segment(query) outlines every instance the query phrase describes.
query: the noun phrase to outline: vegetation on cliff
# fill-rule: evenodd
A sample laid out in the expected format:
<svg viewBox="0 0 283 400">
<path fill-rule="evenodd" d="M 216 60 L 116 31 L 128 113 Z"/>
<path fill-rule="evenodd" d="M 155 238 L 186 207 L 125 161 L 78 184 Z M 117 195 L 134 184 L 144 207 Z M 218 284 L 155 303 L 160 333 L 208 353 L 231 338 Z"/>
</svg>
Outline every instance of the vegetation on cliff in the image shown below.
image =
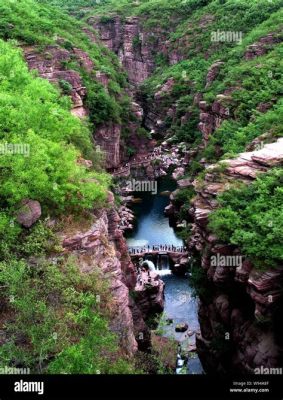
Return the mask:
<svg viewBox="0 0 283 400">
<path fill-rule="evenodd" d="M 68 98 L 62 98 L 57 90 L 45 80 L 35 77 L 29 72 L 21 54 L 19 50 L 0 40 L 1 107 L 0 113 L 1 125 L 1 142 L 4 151 L 5 143 L 12 144 L 24 144 L 26 148 L 26 154 L 14 154 L 8 151 L 1 155 L 1 204 L 6 205 L 5 209 L 14 210 L 18 203 L 25 198 L 34 198 L 41 202 L 46 211 L 51 210 L 61 212 L 92 208 L 94 203 L 101 204 L 105 196 L 105 190 L 109 181 L 108 175 L 94 171 L 88 171 L 77 163 L 78 158 L 85 152 L 90 154 L 94 152 L 89 130 L 86 125 L 70 114 L 70 102 Z M 97 179 L 94 185 L 92 179 Z"/>
<path fill-rule="evenodd" d="M 164 119 L 161 132 L 172 142 L 184 142 L 189 150 L 196 149 L 186 175 L 201 180 L 206 164 L 233 157 L 245 149 L 255 138 L 262 136 L 261 145 L 282 136 L 283 102 L 279 99 L 282 89 L 282 0 L 174 0 L 150 0 L 146 1 L 122 0 L 20 0 L 8 0 L 0 4 L 0 173 L 0 271 L 1 329 L 0 365 L 31 367 L 32 372 L 71 373 L 133 373 L 133 366 L 121 353 L 117 338 L 108 327 L 114 312 L 111 296 L 105 296 L 109 288 L 97 271 L 87 275 L 80 274 L 76 258 L 57 256 L 61 252 L 52 223 L 53 219 L 62 220 L 67 214 L 73 218 L 84 218 L 90 210 L 100 208 L 104 204 L 110 179 L 103 171 L 100 156 L 95 150 L 92 134 L 103 124 L 119 124 L 126 127 L 132 119 L 127 79 L 117 57 L 99 43 L 97 33 L 86 23 L 93 16 L 106 25 L 118 15 L 123 22 L 126 17 L 138 16 L 141 29 L 146 33 L 153 33 L 149 45 L 154 55 L 155 69 L 153 75 L 142 84 L 139 94 L 149 110 L 157 104 L 155 95 L 170 79 L 173 83 L 170 90 L 162 92 L 158 100 L 158 113 Z M 282 262 L 282 169 L 277 168 L 257 178 L 251 185 L 229 190 L 218 197 L 220 207 L 210 217 L 210 229 L 223 241 L 236 246 L 259 267 L 276 266 Z M 29 72 L 21 49 L 30 47 L 38 54 L 48 56 L 48 45 L 69 51 L 69 59 L 61 63 L 62 70 L 78 71 L 87 92 L 85 102 L 90 117 L 82 121 L 71 115 L 70 83 L 61 78 L 57 87 L 38 77 L 35 72 Z M 225 110 L 221 127 L 214 127 L 204 146 L 200 146 L 203 138 L 198 126 L 200 119 L 199 100 L 205 102 L 204 111 L 211 111 L 214 104 Z M 24 199 L 36 199 L 41 203 L 43 218 L 32 229 L 26 230 L 17 222 L 16 213 Z M 193 188 L 180 190 L 175 202 L 183 204 L 182 218 L 188 217 Z M 240 35 L 236 41 L 211 41 L 212 34 L 218 31 L 237 31 Z M 246 57 L 247 49 L 268 35 L 272 38 L 255 57 Z M 84 51 L 94 65 L 90 72 L 74 55 L 75 48 Z M 195 270 L 194 278 L 200 296 L 210 291 L 201 285 L 205 275 Z M 208 73 L 212 65 L 221 61 L 219 71 L 209 81 Z M 24 154 L 14 154 L 10 149 L 21 144 L 26 145 Z M 154 54 L 158 36 L 164 45 L 163 50 Z M 151 138 L 146 129 L 139 128 L 136 135 Z M 137 52 L 141 46 L 141 38 L 137 35 L 133 43 Z M 107 86 L 97 79 L 97 73 L 106 74 Z M 81 159 L 90 159 L 93 165 L 89 168 L 80 163 Z M 75 15 L 77 19 L 68 16 L 65 11 Z M 175 60 L 169 57 L 177 53 Z"/>
<path fill-rule="evenodd" d="M 158 101 L 158 114 L 165 119 L 162 130 L 170 142 L 185 142 L 190 150 L 194 146 L 197 150 L 191 161 L 186 176 L 202 179 L 204 172 L 204 163 L 214 163 L 221 159 L 231 158 L 244 151 L 253 140 L 259 137 L 261 146 L 282 136 L 283 113 L 281 96 L 282 88 L 282 1 L 209 1 L 197 2 L 193 1 L 171 2 L 164 0 L 153 0 L 134 4 L 133 8 L 129 7 L 130 2 L 106 2 L 95 9 L 97 15 L 114 12 L 123 17 L 138 16 L 141 28 L 145 33 L 153 28 L 155 36 L 161 35 L 166 42 L 168 51 L 159 54 L 153 75 L 141 85 L 142 94 L 148 109 Z M 249 187 L 244 186 L 221 195 L 219 199 L 219 210 L 212 215 L 210 226 L 214 233 L 224 241 L 238 246 L 246 256 L 253 260 L 257 266 L 267 267 L 273 265 L 279 265 L 282 261 L 282 253 L 280 249 L 282 226 L 282 205 L 280 169 L 276 169 L 265 176 L 260 177 Z M 225 112 L 221 126 L 213 128 L 213 133 L 209 137 L 205 147 L 197 149 L 203 138 L 198 127 L 200 115 L 199 105 L 195 98 L 199 93 L 206 106 L 203 113 L 218 113 L 211 110 L 212 105 L 217 103 Z M 180 216 L 185 217 L 188 212 L 190 199 L 194 196 L 191 190 L 183 189 L 177 195 L 183 205 Z M 240 34 L 239 40 L 212 41 L 212 34 L 218 31 L 229 32 L 233 31 Z M 221 60 L 220 69 L 209 82 L 207 74 L 211 66 Z M 172 87 L 156 99 L 155 95 L 169 80 L 174 82 Z M 258 42 L 259 54 L 250 57 L 246 56 L 248 48 Z M 177 53 L 180 60 L 170 62 L 170 51 Z M 269 36 L 269 41 L 262 44 L 258 41 Z M 176 110 L 173 115 L 167 111 L 172 107 Z"/>
<path fill-rule="evenodd" d="M 104 206 L 111 177 L 102 170 L 101 158 L 95 149 L 89 122 L 81 120 L 71 114 L 71 102 L 69 96 L 63 96 L 58 88 L 28 70 L 21 47 L 34 46 L 39 54 L 45 51 L 47 45 L 63 45 L 66 49 L 76 47 L 86 51 L 100 70 L 107 71 L 115 93 L 111 91 L 111 84 L 108 92 L 85 72 L 83 77 L 90 88 L 88 102 L 96 114 L 96 121 L 114 121 L 126 114 L 126 104 L 120 92 L 120 84 L 124 85 L 124 75 L 117 66 L 117 59 L 106 50 L 92 43 L 81 30 L 81 24 L 61 13 L 30 0 L 1 2 L 0 53 L 0 182 L 1 186 L 0 225 L 1 340 L 0 353 L 0 366 L 29 367 L 33 373 L 133 373 L 131 365 L 121 353 L 116 335 L 111 332 L 108 325 L 112 318 L 113 305 L 111 296 L 107 295 L 107 281 L 102 279 L 96 267 L 91 275 L 81 274 L 76 259 L 63 254 L 55 231 L 64 218 L 85 220 L 89 212 Z M 39 200 L 43 218 L 30 229 L 25 229 L 18 223 L 17 213 L 24 199 Z M 81 162 L 84 158 L 91 159 L 93 166 L 86 166 Z M 68 93 L 67 86 L 62 82 L 63 92 Z"/>
<path fill-rule="evenodd" d="M 34 0 L 25 0 L 20 2 L 8 1 L 0 4 L 1 25 L 0 30 L 0 36 L 5 40 L 16 40 L 18 45 L 25 46 L 34 46 L 39 54 L 44 54 L 49 45 L 56 46 L 69 50 L 72 55 L 72 49 L 79 49 L 87 53 L 88 57 L 94 62 L 94 69 L 90 72 L 80 65 L 75 57 L 71 56 L 72 60 L 66 64 L 62 61 L 62 70 L 66 69 L 79 70 L 83 79 L 83 83 L 87 90 L 87 105 L 90 110 L 90 119 L 94 126 L 101 122 L 121 122 L 126 120 L 129 115 L 128 104 L 128 98 L 123 89 L 126 85 L 126 75 L 120 68 L 117 57 L 102 46 L 93 42 L 90 38 L 83 30 L 86 26 L 65 14 L 59 9 L 40 4 Z M 96 77 L 96 71 L 105 73 L 109 79 L 107 91 Z M 87 31 L 95 38 L 97 33 L 90 27 L 87 27 Z"/>
<path fill-rule="evenodd" d="M 275 168 L 268 173 L 259 175 L 255 182 L 250 185 L 243 185 L 243 187 L 227 191 L 218 197 L 220 208 L 211 215 L 210 222 L 210 228 L 223 242 L 230 243 L 239 247 L 242 251 L 257 267 L 265 269 L 269 267 L 281 265 L 283 260 L 283 250 L 282 246 L 283 238 L 283 212 L 282 208 L 283 198 L 283 170 Z"/>
</svg>

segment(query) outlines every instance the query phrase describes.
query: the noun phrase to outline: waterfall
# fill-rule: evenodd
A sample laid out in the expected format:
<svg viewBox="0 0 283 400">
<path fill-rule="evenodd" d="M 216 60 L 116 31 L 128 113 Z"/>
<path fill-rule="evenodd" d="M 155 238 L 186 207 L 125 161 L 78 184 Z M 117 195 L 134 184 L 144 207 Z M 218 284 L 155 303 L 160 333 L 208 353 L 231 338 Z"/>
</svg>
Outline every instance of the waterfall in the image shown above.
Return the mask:
<svg viewBox="0 0 283 400">
<path fill-rule="evenodd" d="M 167 275 L 171 274 L 169 258 L 167 254 L 158 254 L 157 259 L 157 266 L 158 274 L 161 275 Z"/>
<path fill-rule="evenodd" d="M 156 272 L 161 276 L 163 275 L 167 275 L 171 274 L 169 258 L 167 254 L 157 254 L 155 257 L 155 261 L 153 256 L 151 255 L 146 255 L 142 264 L 142 265 L 146 264 L 146 265 L 150 270 L 154 270 Z"/>
</svg>

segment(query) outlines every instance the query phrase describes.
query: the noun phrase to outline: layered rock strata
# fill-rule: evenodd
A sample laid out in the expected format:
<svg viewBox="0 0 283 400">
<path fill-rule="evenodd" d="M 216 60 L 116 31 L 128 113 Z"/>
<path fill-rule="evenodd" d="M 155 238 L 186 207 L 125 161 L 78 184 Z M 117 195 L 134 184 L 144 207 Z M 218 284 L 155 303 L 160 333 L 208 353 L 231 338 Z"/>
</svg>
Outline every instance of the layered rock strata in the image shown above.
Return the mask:
<svg viewBox="0 0 283 400">
<path fill-rule="evenodd" d="M 137 275 L 136 270 L 129 256 L 126 242 L 123 236 L 123 232 L 118 227 L 121 220 L 117 211 L 114 206 L 114 199 L 112 194 L 109 194 L 109 208 L 99 211 L 94 217 L 94 222 L 85 230 L 79 228 L 69 233 L 65 231 L 61 233 L 61 239 L 64 253 L 74 255 L 77 259 L 82 273 L 90 273 L 96 269 L 100 274 L 102 279 L 106 280 L 109 290 L 109 296 L 111 296 L 113 304 L 111 323 L 111 329 L 119 335 L 122 349 L 132 356 L 138 348 L 145 349 L 150 345 L 150 333 L 144 321 L 152 312 L 158 312 L 162 311 L 163 282 L 156 276 L 154 279 L 154 290 L 148 298 L 148 289 L 144 284 L 141 288 L 137 281 Z M 147 300 L 147 307 L 145 307 L 145 297 Z"/>
<path fill-rule="evenodd" d="M 219 262 L 216 266 L 211 262 L 212 256 L 241 257 L 240 250 L 233 246 L 222 243 L 208 231 L 208 216 L 217 206 L 216 195 L 227 189 L 237 180 L 249 184 L 256 178 L 257 174 L 266 172 L 270 167 L 283 165 L 283 140 L 281 137 L 277 142 L 265 145 L 261 150 L 243 153 L 233 160 L 225 160 L 224 171 L 220 174 L 212 165 L 208 170 L 203 183 L 194 182 L 197 195 L 193 201 L 190 213 L 192 220 L 192 236 L 189 242 L 190 249 L 197 254 L 202 254 L 201 267 L 205 272 L 211 293 L 201 297 L 199 316 L 201 332 L 197 337 L 198 353 L 206 370 L 210 372 L 219 373 L 235 372 L 246 373 L 254 373 L 255 369 L 262 366 L 270 368 L 282 365 L 282 354 L 283 344 L 280 338 L 282 331 L 279 324 L 279 313 L 282 302 L 283 266 L 262 271 L 256 270 L 251 261 L 246 259 L 237 266 L 224 266 Z"/>
</svg>

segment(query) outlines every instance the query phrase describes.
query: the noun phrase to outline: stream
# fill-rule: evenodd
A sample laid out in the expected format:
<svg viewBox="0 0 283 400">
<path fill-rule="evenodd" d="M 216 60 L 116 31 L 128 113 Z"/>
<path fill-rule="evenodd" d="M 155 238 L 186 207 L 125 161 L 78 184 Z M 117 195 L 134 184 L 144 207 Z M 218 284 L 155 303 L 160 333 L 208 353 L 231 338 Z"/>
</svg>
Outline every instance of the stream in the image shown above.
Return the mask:
<svg viewBox="0 0 283 400">
<path fill-rule="evenodd" d="M 186 353 L 195 346 L 195 331 L 199 330 L 199 326 L 197 312 L 197 300 L 192 295 L 192 289 L 190 285 L 189 276 L 181 277 L 172 274 L 168 262 L 162 264 L 162 270 L 157 271 L 165 283 L 165 303 L 164 312 L 159 324 L 158 329 L 162 332 L 162 336 L 174 338 L 181 343 L 182 352 Z M 133 230 L 127 236 L 128 247 L 162 245 L 166 245 L 183 246 L 183 240 L 179 238 L 174 230 L 169 224 L 169 219 L 164 216 L 164 209 L 169 203 L 169 198 L 168 191 L 171 192 L 176 189 L 176 183 L 171 179 L 167 177 L 158 179 L 158 188 L 156 196 L 146 192 L 133 193 L 134 197 L 141 200 L 131 207 L 134 212 L 136 217 L 136 222 Z M 188 360 L 182 369 L 182 373 L 189 374 L 202 374 L 203 370 L 199 359 L 195 351 L 190 351 Z M 179 323 L 187 323 L 189 327 L 187 331 L 183 333 L 179 333 L 175 332 L 175 326 Z M 172 319 L 173 323 L 169 324 L 165 322 L 168 319 Z M 179 368 L 176 373 L 181 373 Z"/>
</svg>

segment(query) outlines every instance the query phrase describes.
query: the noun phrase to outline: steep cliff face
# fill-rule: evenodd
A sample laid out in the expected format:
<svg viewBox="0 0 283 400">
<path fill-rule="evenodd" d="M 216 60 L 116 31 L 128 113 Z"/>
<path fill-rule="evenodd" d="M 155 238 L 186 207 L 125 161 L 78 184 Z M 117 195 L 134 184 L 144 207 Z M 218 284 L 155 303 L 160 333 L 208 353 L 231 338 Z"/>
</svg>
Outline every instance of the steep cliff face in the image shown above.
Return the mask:
<svg viewBox="0 0 283 400">
<path fill-rule="evenodd" d="M 168 61 L 169 65 L 173 65 L 185 58 L 182 52 L 185 49 L 183 41 L 172 44 L 168 39 L 170 32 L 174 32 L 175 22 L 177 21 L 172 20 L 170 26 L 165 29 L 158 25 L 150 28 L 146 27 L 147 16 L 137 17 L 133 16 L 123 18 L 116 16 L 104 20 L 98 17 L 90 17 L 87 22 L 99 32 L 99 36 L 100 42 L 118 55 L 122 65 L 127 72 L 129 81 L 132 86 L 131 90 L 133 94 L 144 108 L 145 113 L 143 122 L 148 129 L 156 132 L 160 130 L 164 125 L 163 121 L 167 115 L 163 115 L 157 101 L 167 92 L 173 87 L 173 82 L 169 81 L 159 91 L 156 95 L 155 101 L 149 104 L 143 100 L 139 93 L 138 88 L 145 80 L 151 76 L 160 62 L 159 58 L 163 59 Z M 133 146 L 138 149 L 140 146 Z"/>
<path fill-rule="evenodd" d="M 120 17 L 111 18 L 105 22 L 100 22 L 98 18 L 93 18 L 88 19 L 88 23 L 98 30 L 101 42 L 112 51 L 116 53 L 121 61 L 122 64 L 128 73 L 130 83 L 137 85 L 139 84 L 149 77 L 154 68 L 154 50 L 158 49 L 158 44 L 149 46 L 149 37 L 154 38 L 153 34 L 144 33 L 141 27 L 139 18 L 135 17 L 129 17 L 122 21 Z"/>
<path fill-rule="evenodd" d="M 111 325 L 112 330 L 119 335 L 122 349 L 132 356 L 137 349 L 137 343 L 134 333 L 134 323 L 132 314 L 130 309 L 129 290 L 134 290 L 136 279 L 136 274 L 133 266 L 129 259 L 125 253 L 126 247 L 125 241 L 121 233 L 117 228 L 118 215 L 114 208 L 110 208 L 101 211 L 96 215 L 93 223 L 87 231 L 80 230 L 70 233 L 62 233 L 62 243 L 63 247 L 67 253 L 75 255 L 78 259 L 78 264 L 82 273 L 91 273 L 93 269 L 98 268 L 103 279 L 107 280 L 109 287 L 109 295 L 113 300 L 113 305 Z"/>
<path fill-rule="evenodd" d="M 103 124 L 97 129 L 95 133 L 95 137 L 96 143 L 100 146 L 103 151 L 105 155 L 105 163 L 109 169 L 118 167 L 120 163 L 121 159 L 120 146 L 121 148 L 121 125 L 117 124 Z"/>
<path fill-rule="evenodd" d="M 190 213 L 193 222 L 192 227 L 192 235 L 189 241 L 190 249 L 197 254 L 202 254 L 201 264 L 210 290 L 200 296 L 200 304 L 199 315 L 201 331 L 197 338 L 198 352 L 207 371 L 212 372 L 222 372 L 236 371 L 240 373 L 254 373 L 255 368 L 266 367 L 278 367 L 282 362 L 282 331 L 279 324 L 279 315 L 282 304 L 281 294 L 283 279 L 283 271 L 281 266 L 261 271 L 254 267 L 252 260 L 241 255 L 241 251 L 236 246 L 224 244 L 208 230 L 208 216 L 218 205 L 216 199 L 217 194 L 227 189 L 236 182 L 242 182 L 248 185 L 255 179 L 258 174 L 265 173 L 269 168 L 282 165 L 283 161 L 283 142 L 280 138 L 277 142 L 265 146 L 260 150 L 243 153 L 236 159 L 223 161 L 223 167 L 224 171 L 220 173 L 212 166 L 208 169 L 203 182 L 194 182 L 197 195 L 192 202 Z M 234 265 L 227 263 L 230 257 L 235 260 L 240 257 L 241 262 Z M 213 263 L 214 257 L 218 258 L 218 262 Z"/>
<path fill-rule="evenodd" d="M 150 346 L 150 332 L 145 322 L 147 318 L 156 312 L 161 312 L 163 308 L 163 299 L 164 285 L 157 274 L 152 274 L 152 281 L 148 283 L 148 276 L 141 277 L 137 283 L 137 273 L 128 253 L 127 244 L 119 225 L 121 219 L 114 205 L 114 196 L 109 192 L 108 201 L 108 208 L 95 213 L 93 223 L 86 229 L 77 228 L 68 233 L 68 226 L 60 235 L 64 252 L 77 258 L 82 273 L 91 273 L 96 268 L 101 275 L 102 279 L 108 283 L 109 295 L 112 300 L 111 321 L 110 328 L 117 333 L 120 339 L 121 348 L 130 355 L 134 355 L 138 348 L 145 350 Z"/>
<path fill-rule="evenodd" d="M 40 77 L 47 79 L 51 82 L 59 86 L 68 85 L 67 92 L 66 94 L 70 95 L 72 102 L 72 113 L 80 118 L 85 117 L 88 113 L 86 108 L 84 105 L 84 101 L 86 94 L 86 89 L 82 81 L 80 74 L 76 71 L 65 68 L 63 65 L 71 61 L 72 57 L 76 58 L 88 71 L 92 71 L 93 67 L 93 62 L 85 52 L 76 48 L 70 51 L 63 48 L 58 45 L 51 45 L 46 47 L 44 52 L 41 52 L 39 48 L 35 46 L 24 46 L 24 54 L 27 62 L 30 69 L 38 71 Z"/>
<path fill-rule="evenodd" d="M 67 95 L 71 98 L 72 104 L 72 114 L 80 118 L 89 117 L 89 112 L 87 104 L 87 97 L 88 93 L 83 81 L 82 72 L 70 69 L 67 65 L 75 61 L 77 65 L 97 82 L 101 84 L 108 94 L 108 86 L 111 78 L 106 74 L 100 71 L 95 71 L 94 62 L 85 51 L 78 48 L 73 48 L 68 50 L 60 46 L 60 39 L 57 45 L 47 46 L 43 52 L 36 46 L 24 46 L 24 53 L 26 60 L 30 69 L 38 71 L 40 77 L 47 79 L 61 89 L 63 94 Z M 118 167 L 124 155 L 122 151 L 123 144 L 121 136 L 122 124 L 114 121 L 105 121 L 94 127 L 94 137 L 97 144 L 105 156 L 105 166 L 109 169 Z"/>
</svg>

